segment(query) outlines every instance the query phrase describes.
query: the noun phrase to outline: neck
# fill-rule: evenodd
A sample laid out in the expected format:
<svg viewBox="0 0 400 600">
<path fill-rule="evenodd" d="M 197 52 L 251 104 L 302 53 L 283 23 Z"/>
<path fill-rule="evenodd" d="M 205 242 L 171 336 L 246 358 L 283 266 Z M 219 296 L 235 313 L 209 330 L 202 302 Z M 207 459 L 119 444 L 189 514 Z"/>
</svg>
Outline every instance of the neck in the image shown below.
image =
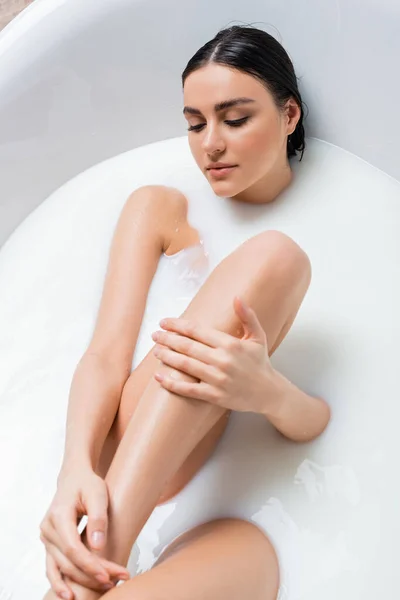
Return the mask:
<svg viewBox="0 0 400 600">
<path fill-rule="evenodd" d="M 285 156 L 285 161 L 283 165 L 279 164 L 275 169 L 253 185 L 234 196 L 232 198 L 239 201 L 254 204 L 260 204 L 269 203 L 275 200 L 290 184 L 293 178 L 293 174 L 288 161 Z"/>
</svg>

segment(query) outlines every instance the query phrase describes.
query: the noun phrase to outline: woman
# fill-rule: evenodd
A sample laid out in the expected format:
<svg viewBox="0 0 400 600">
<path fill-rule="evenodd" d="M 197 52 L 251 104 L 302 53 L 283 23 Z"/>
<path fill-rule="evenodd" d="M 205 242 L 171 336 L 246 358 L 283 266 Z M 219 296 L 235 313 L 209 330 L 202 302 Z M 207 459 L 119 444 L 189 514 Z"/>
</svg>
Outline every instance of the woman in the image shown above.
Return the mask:
<svg viewBox="0 0 400 600">
<path fill-rule="evenodd" d="M 171 255 L 200 243 L 197 231 L 187 221 L 187 200 L 178 190 L 153 186 L 137 189 L 125 204 L 115 232 L 101 304 L 93 337 L 75 372 L 71 388 L 64 458 L 55 497 L 41 525 L 41 538 L 46 547 L 47 573 L 52 589 L 45 597 L 118 600 L 139 599 L 276 599 L 279 583 L 279 571 L 275 552 L 266 535 L 247 521 L 224 519 L 200 525 L 171 544 L 151 570 L 130 580 L 125 567 L 133 544 L 155 506 L 177 494 L 207 460 L 224 431 L 230 411 L 252 411 L 264 415 L 284 436 L 297 441 L 311 441 L 325 429 L 331 415 L 326 403 L 299 390 L 272 367 L 268 358 L 286 337 L 310 282 L 310 263 L 305 253 L 290 238 L 276 231 L 265 231 L 244 243 L 218 265 L 193 298 L 181 319 L 167 319 L 152 337 L 158 343 L 131 374 L 132 358 L 150 285 L 162 253 Z M 183 73 L 184 99 L 191 151 L 216 195 L 247 203 L 270 203 L 288 186 L 293 178 L 289 158 L 304 150 L 303 108 L 294 70 L 288 55 L 276 40 L 259 29 L 235 26 L 221 31 L 194 55 Z M 88 523 L 81 541 L 76 529 L 77 518 L 87 513 Z M 242 562 L 244 551 L 249 561 Z"/>
</svg>

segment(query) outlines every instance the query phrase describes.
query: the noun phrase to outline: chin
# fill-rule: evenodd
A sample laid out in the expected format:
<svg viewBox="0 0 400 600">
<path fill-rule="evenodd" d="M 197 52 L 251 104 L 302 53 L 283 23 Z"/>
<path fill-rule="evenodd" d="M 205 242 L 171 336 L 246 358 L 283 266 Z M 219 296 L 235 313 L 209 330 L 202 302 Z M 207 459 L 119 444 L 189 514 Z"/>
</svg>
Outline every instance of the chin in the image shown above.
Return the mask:
<svg viewBox="0 0 400 600">
<path fill-rule="evenodd" d="M 222 186 L 223 185 L 218 185 L 216 186 L 212 186 L 215 194 L 220 197 L 225 197 L 234 198 L 241 194 L 246 188 L 244 188 L 237 186 L 228 185 Z"/>
<path fill-rule="evenodd" d="M 214 181 L 209 183 L 215 194 L 220 197 L 232 197 L 238 194 L 242 191 L 244 187 L 236 185 L 231 182 L 227 180 L 221 181 Z"/>
<path fill-rule="evenodd" d="M 224 197 L 231 197 L 233 193 L 232 190 L 232 186 L 212 185 L 213 192 L 214 192 L 216 196 L 223 198 Z"/>
</svg>

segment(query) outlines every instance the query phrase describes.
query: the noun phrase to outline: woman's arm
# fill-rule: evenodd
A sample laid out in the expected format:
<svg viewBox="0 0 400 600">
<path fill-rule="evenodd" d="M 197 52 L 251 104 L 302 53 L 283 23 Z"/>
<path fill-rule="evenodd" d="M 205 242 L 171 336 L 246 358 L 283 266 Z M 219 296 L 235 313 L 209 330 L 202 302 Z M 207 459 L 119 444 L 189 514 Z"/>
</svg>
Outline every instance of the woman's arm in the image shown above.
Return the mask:
<svg viewBox="0 0 400 600">
<path fill-rule="evenodd" d="M 123 387 L 127 377 L 122 368 L 112 363 L 104 355 L 86 352 L 79 362 L 74 374 L 70 391 L 67 419 L 64 456 L 59 478 L 72 470 L 77 463 L 94 470 L 103 443 L 117 412 Z"/>
<path fill-rule="evenodd" d="M 165 389 L 185 397 L 201 400 L 235 411 L 252 412 L 264 415 L 285 437 L 298 442 L 312 441 L 324 431 L 330 420 L 330 407 L 324 400 L 307 394 L 297 387 L 272 367 L 268 354 L 267 337 L 255 313 L 237 297 L 234 302 L 234 308 L 245 332 L 241 340 L 233 340 L 231 335 L 203 327 L 195 327 L 194 324 L 183 319 L 165 319 L 162 324 L 164 331 L 154 332 L 153 338 L 157 345 L 153 353 L 165 364 L 198 379 L 194 382 L 187 382 L 155 374 L 156 379 Z M 222 366 L 220 355 L 222 349 L 225 355 L 225 360 Z"/>
<path fill-rule="evenodd" d="M 78 364 L 71 386 L 67 418 L 65 449 L 62 472 L 71 469 L 78 459 L 94 468 L 97 464 L 105 439 L 117 412 L 123 387 L 130 373 L 133 355 L 146 303 L 148 291 L 162 252 L 168 249 L 176 236 L 176 223 L 186 216 L 185 198 L 176 190 L 160 186 L 149 186 L 137 189 L 127 201 L 121 213 L 113 239 L 104 287 L 94 332 L 87 350 Z"/>
<path fill-rule="evenodd" d="M 268 402 L 265 402 L 263 413 L 282 435 L 296 442 L 308 442 L 318 437 L 326 428 L 330 420 L 331 414 L 330 408 L 326 401 L 320 398 L 309 395 L 300 389 L 275 369 L 273 377 L 273 388 L 268 384 Z"/>
<path fill-rule="evenodd" d="M 124 385 L 130 374 L 133 354 L 151 282 L 163 251 L 174 252 L 198 239 L 197 232 L 191 229 L 186 220 L 187 206 L 185 197 L 174 189 L 158 186 L 139 188 L 128 200 L 123 209 L 113 238 L 108 268 L 94 333 L 91 341 L 74 374 L 69 399 L 64 457 L 55 496 L 41 524 L 41 538 L 46 547 L 47 572 L 54 591 L 68 591 L 60 577 L 60 571 L 86 586 L 92 586 L 109 580 L 109 575 L 126 574 L 119 565 L 102 562 L 86 549 L 77 532 L 76 526 L 77 518 L 83 514 L 88 515 L 87 533 L 92 550 L 100 550 L 105 544 L 108 520 L 108 496 L 106 484 L 95 472 L 103 444 L 117 412 Z"/>
</svg>

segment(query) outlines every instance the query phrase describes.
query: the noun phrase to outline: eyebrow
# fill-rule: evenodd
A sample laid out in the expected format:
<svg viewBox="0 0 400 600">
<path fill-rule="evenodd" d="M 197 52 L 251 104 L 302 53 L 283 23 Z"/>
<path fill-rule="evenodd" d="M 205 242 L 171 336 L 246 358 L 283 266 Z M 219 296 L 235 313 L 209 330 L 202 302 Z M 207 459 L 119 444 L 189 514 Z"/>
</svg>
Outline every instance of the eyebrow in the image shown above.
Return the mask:
<svg viewBox="0 0 400 600">
<path fill-rule="evenodd" d="M 252 103 L 256 102 L 253 99 L 245 97 L 238 97 L 221 102 L 216 104 L 214 107 L 215 112 L 219 112 L 230 108 L 238 105 Z M 202 114 L 200 110 L 189 106 L 185 106 L 183 110 L 183 114 L 200 115 Z"/>
</svg>

